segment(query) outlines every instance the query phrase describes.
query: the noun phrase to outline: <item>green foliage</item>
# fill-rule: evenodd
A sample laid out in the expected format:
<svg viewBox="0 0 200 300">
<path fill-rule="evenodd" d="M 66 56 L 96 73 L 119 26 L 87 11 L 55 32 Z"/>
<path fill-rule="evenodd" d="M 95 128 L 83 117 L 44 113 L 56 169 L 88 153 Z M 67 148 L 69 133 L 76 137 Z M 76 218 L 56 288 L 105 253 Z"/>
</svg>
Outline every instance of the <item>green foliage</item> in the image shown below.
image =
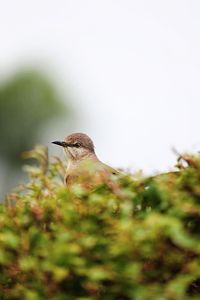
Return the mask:
<svg viewBox="0 0 200 300">
<path fill-rule="evenodd" d="M 62 183 L 64 168 L 63 163 L 56 158 L 48 164 L 47 153 L 43 148 L 39 147 L 26 155 L 36 158 L 39 162 L 38 166 L 30 166 L 26 167 L 29 177 L 29 182 L 8 196 L 7 203 L 0 206 L 0 299 L 6 300 L 40 300 L 44 299 L 57 300 L 101 300 L 173 300 L 200 299 L 200 157 L 187 156 L 181 157 L 178 166 L 178 171 L 149 178 L 142 178 L 135 176 L 119 176 L 111 188 L 103 184 L 92 191 L 86 191 L 75 185 L 70 192 Z"/>
<path fill-rule="evenodd" d="M 39 72 L 28 70 L 23 72 L 18 73 L 10 79 L 1 84 L 0 89 L 0 131 L 1 141 L 0 154 L 6 162 L 8 162 L 11 166 L 19 164 L 20 160 L 19 159 L 22 152 L 28 149 L 32 148 L 41 131 L 48 121 L 60 116 L 65 109 L 64 105 L 59 100 L 59 96 L 52 84 L 44 75 Z"/>
</svg>

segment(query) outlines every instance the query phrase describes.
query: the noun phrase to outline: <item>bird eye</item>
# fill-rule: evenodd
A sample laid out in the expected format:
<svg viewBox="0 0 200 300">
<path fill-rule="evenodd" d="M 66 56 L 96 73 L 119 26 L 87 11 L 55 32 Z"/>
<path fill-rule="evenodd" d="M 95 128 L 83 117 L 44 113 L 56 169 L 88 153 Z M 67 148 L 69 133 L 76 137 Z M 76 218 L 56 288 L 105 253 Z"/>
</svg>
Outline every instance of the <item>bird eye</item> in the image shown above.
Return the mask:
<svg viewBox="0 0 200 300">
<path fill-rule="evenodd" d="M 80 142 L 77 142 L 73 145 L 78 148 L 81 146 Z"/>
</svg>

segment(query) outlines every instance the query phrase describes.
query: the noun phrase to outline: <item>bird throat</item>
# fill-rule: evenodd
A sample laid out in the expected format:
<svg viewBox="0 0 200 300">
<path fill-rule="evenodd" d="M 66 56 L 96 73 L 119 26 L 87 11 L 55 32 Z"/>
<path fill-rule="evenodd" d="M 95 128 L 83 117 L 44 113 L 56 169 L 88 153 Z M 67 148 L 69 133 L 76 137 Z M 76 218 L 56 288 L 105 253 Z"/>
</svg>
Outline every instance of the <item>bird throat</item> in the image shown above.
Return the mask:
<svg viewBox="0 0 200 300">
<path fill-rule="evenodd" d="M 96 154 L 84 148 L 73 148 L 67 147 L 69 148 L 64 148 L 64 152 L 68 161 L 69 162 L 73 163 L 77 163 L 86 159 L 97 159 Z"/>
</svg>

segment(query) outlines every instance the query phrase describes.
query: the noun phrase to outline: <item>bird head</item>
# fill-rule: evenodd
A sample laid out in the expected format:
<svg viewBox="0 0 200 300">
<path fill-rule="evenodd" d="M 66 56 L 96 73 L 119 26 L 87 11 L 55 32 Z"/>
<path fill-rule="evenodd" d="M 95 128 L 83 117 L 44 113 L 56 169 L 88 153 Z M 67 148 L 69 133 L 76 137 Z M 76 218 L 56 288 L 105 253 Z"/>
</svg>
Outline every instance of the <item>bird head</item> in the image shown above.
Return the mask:
<svg viewBox="0 0 200 300">
<path fill-rule="evenodd" d="M 65 141 L 57 141 L 51 142 L 55 144 L 63 147 L 64 151 L 66 154 L 68 159 L 73 160 L 79 160 L 95 155 L 94 145 L 92 141 L 88 135 L 81 133 L 75 133 L 68 136 L 63 140 Z"/>
</svg>

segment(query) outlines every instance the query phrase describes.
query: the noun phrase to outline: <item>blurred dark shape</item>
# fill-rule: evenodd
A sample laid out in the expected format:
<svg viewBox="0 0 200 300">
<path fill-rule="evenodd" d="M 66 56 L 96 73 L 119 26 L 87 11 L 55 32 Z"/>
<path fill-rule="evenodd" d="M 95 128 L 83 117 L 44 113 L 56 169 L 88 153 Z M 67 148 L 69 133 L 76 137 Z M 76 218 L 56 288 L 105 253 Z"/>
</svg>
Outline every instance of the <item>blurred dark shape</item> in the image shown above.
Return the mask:
<svg viewBox="0 0 200 300">
<path fill-rule="evenodd" d="M 18 73 L 8 80 L 5 81 L 0 84 L 0 137 L 1 141 L 0 154 L 0 158 L 5 166 L 5 170 L 3 172 L 3 177 L 4 184 L 3 189 L 7 192 L 8 187 L 13 186 L 13 179 L 11 179 L 22 164 L 21 153 L 32 148 L 40 140 L 42 129 L 57 118 L 67 116 L 68 110 L 67 108 L 61 100 L 59 95 L 51 82 L 46 75 L 34 70 L 27 70 Z M 14 172 L 10 173 L 11 169 Z"/>
<path fill-rule="evenodd" d="M 1 139 L 0 156 L 10 164 L 18 165 L 20 161 L 20 154 L 25 150 L 32 148 L 37 139 L 42 128 L 48 120 L 58 117 L 63 111 L 64 105 L 59 101 L 59 97 L 50 81 L 42 74 L 36 71 L 27 71 L 16 74 L 12 79 L 0 85 L 0 135 Z"/>
</svg>

